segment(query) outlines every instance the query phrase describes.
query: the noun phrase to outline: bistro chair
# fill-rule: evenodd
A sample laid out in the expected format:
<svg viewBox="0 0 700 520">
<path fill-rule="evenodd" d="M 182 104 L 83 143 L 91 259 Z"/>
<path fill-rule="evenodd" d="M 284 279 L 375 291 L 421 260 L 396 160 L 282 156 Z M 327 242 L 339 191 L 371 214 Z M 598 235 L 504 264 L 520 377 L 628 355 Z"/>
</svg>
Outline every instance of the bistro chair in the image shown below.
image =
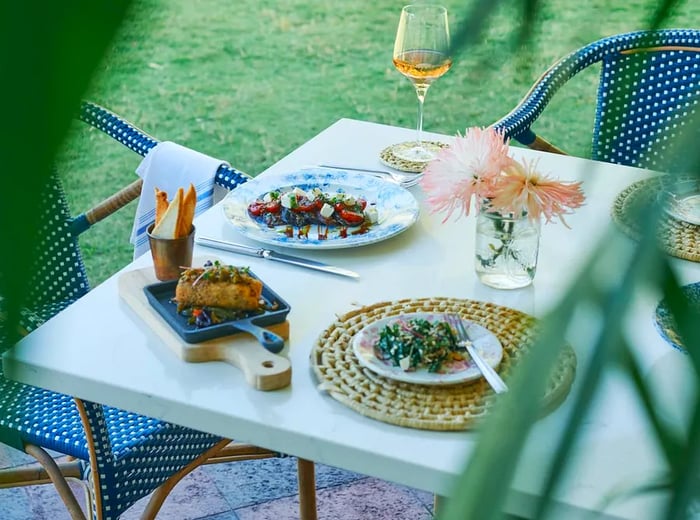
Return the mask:
<svg viewBox="0 0 700 520">
<path fill-rule="evenodd" d="M 111 407 L 12 381 L 5 378 L 0 367 L 0 442 L 26 452 L 38 460 L 38 465 L 0 470 L 0 488 L 53 482 L 73 519 L 86 519 L 84 514 L 65 478 L 73 478 L 83 481 L 89 501 L 88 514 L 94 520 L 117 520 L 123 512 L 141 498 L 153 492 L 142 518 L 154 518 L 171 489 L 186 475 L 201 464 L 273 457 L 281 454 Z M 23 308 L 20 328 L 29 332 L 88 292 L 89 286 L 78 243 L 78 235 L 139 196 L 142 181 L 138 180 L 89 211 L 74 218 L 70 215 L 60 180 L 54 171 L 48 180 L 43 200 L 43 220 L 46 224 L 37 240 L 37 263 L 27 301 L 32 303 L 31 308 Z M 143 156 L 159 142 L 120 117 L 95 104 L 83 103 L 80 110 L 80 119 L 106 133 L 121 143 Z M 300 518 L 315 518 L 315 492 L 313 463 L 299 459 Z M 217 172 L 215 183 L 229 190 L 248 180 L 248 175 L 223 164 Z M 67 456 L 65 462 L 57 462 L 48 450 Z"/>
<path fill-rule="evenodd" d="M 591 159 L 663 171 L 671 171 L 679 168 L 681 158 L 672 146 L 682 134 L 686 138 L 691 134 L 700 137 L 697 112 L 700 99 L 700 30 L 671 29 L 667 30 L 630 32 L 601 39 L 576 50 L 552 65 L 535 83 L 526 95 L 510 113 L 493 124 L 507 138 L 512 138 L 531 148 L 556 153 L 565 153 L 562 149 L 536 134 L 531 127 L 542 113 L 556 92 L 569 80 L 586 68 L 600 62 L 602 66 L 598 88 L 597 106 L 593 130 Z"/>
</svg>

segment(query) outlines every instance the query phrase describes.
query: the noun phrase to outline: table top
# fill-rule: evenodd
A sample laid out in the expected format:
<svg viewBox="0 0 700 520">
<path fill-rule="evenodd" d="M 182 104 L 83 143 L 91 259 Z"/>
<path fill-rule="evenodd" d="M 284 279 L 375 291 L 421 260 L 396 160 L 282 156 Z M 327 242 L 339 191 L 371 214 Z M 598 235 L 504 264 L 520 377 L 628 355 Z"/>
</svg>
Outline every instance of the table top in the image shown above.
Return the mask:
<svg viewBox="0 0 700 520">
<path fill-rule="evenodd" d="M 386 424 L 360 415 L 319 391 L 308 360 L 314 340 L 336 317 L 358 306 L 404 298 L 439 296 L 490 301 L 540 317 L 554 305 L 611 223 L 610 212 L 616 194 L 633 182 L 650 175 L 642 170 L 512 147 L 514 157 L 539 158 L 539 170 L 563 179 L 582 180 L 588 202 L 567 219 L 570 229 L 559 223 L 543 226 L 537 274 L 532 287 L 514 291 L 493 290 L 477 282 L 473 264 L 475 217 L 442 223 L 443 215 L 433 215 L 422 205 L 419 219 L 410 229 L 386 241 L 352 249 L 287 251 L 359 272 L 359 281 L 196 246 L 195 255 L 216 256 L 227 262 L 248 266 L 291 305 L 288 353 L 294 370 L 290 387 L 270 392 L 257 391 L 246 384 L 239 369 L 221 362 L 189 363 L 181 361 L 118 295 L 118 273 L 24 339 L 4 357 L 5 374 L 11 378 L 309 459 L 448 496 L 475 444 L 477 433 L 424 431 Z M 599 508 L 607 492 L 640 483 L 640 476 L 653 474 L 664 469 L 629 383 L 612 369 L 605 377 L 600 395 L 577 443 L 576 469 L 565 478 L 556 494 L 560 510 L 568 514 Z M 413 139 L 415 131 L 343 118 L 265 171 L 266 175 L 318 164 L 333 164 L 380 169 L 379 152 L 391 143 Z M 627 338 L 636 349 L 646 374 L 661 377 L 684 372 L 683 355 L 669 346 L 654 329 L 652 316 L 658 295 L 643 294 L 634 302 Z M 560 429 L 572 402 L 568 398 L 557 410 L 540 420 L 535 426 L 505 509 L 526 517 L 545 477 L 539 459 L 551 447 L 547 440 Z M 219 204 L 195 220 L 198 234 L 254 245 L 226 222 Z M 605 508 L 607 514 L 624 518 L 645 518 L 661 503 L 657 496 L 620 499 Z M 674 259 L 672 264 L 683 284 L 700 280 L 700 264 Z M 123 271 L 150 266 L 150 255 L 143 255 Z M 587 361 L 586 352 L 571 338 L 581 368 Z M 450 142 L 450 137 L 427 133 L 426 138 Z M 671 409 L 680 396 L 669 392 Z M 410 190 L 422 202 L 420 186 Z"/>
</svg>

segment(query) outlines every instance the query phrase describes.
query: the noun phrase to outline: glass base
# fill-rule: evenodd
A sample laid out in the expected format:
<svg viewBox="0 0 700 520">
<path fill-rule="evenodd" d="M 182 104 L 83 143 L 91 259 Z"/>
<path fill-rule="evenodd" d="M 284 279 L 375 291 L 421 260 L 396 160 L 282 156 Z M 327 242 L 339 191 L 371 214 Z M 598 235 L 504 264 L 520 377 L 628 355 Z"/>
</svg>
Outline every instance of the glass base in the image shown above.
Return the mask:
<svg viewBox="0 0 700 520">
<path fill-rule="evenodd" d="M 447 144 L 436 141 L 421 141 L 422 149 L 417 152 L 415 150 L 418 146 L 418 141 L 412 141 L 393 144 L 383 149 L 380 154 L 380 161 L 384 164 L 392 168 L 407 172 L 418 173 L 423 172 L 428 163 L 435 158 L 438 151 L 448 146 Z"/>
<path fill-rule="evenodd" d="M 488 273 L 477 273 L 480 282 L 487 286 L 499 289 L 507 289 L 509 290 L 523 288 L 532 284 L 533 278 L 528 275 L 521 275 L 519 276 L 510 274 Z"/>
<path fill-rule="evenodd" d="M 412 162 L 428 162 L 435 158 L 437 154 L 441 149 L 441 146 L 427 141 L 420 142 L 415 141 L 413 142 L 400 143 L 392 146 L 392 152 L 399 159 Z"/>
</svg>

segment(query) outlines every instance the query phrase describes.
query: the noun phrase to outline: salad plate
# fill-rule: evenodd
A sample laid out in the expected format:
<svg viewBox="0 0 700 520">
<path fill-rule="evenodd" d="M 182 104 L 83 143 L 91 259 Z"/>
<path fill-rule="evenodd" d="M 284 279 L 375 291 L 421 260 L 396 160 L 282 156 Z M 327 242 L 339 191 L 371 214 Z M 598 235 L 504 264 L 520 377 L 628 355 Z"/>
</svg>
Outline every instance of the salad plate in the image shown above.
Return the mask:
<svg viewBox="0 0 700 520">
<path fill-rule="evenodd" d="M 405 324 L 414 319 L 423 319 L 432 324 L 446 321 L 446 316 L 442 313 L 418 312 L 386 317 L 371 323 L 353 336 L 352 349 L 360 364 L 379 375 L 402 382 L 426 385 L 451 385 L 475 380 L 482 377 L 481 371 L 464 350 L 463 359 L 444 362 L 438 371 L 430 372 L 427 367 L 421 366 L 414 369 L 405 370 L 399 366 L 395 366 L 391 359 L 385 359 L 378 345 L 382 331 L 387 327 L 403 323 Z M 478 352 L 491 367 L 496 368 L 501 362 L 503 355 L 503 348 L 497 337 L 486 328 L 472 321 L 462 320 L 475 348 Z"/>
<path fill-rule="evenodd" d="M 676 323 L 664 299 L 657 306 L 655 312 L 655 325 L 658 331 L 665 340 L 673 347 L 683 352 L 687 351 L 678 332 Z M 689 301 L 691 305 L 696 307 L 700 313 L 700 282 L 682 286 L 682 291 Z"/>
<path fill-rule="evenodd" d="M 250 239 L 267 244 L 293 248 L 322 249 L 339 249 L 367 245 L 388 239 L 404 231 L 417 221 L 419 214 L 419 204 L 413 195 L 405 188 L 386 180 L 357 172 L 332 170 L 321 168 L 312 168 L 281 174 L 264 175 L 248 181 L 226 195 L 221 204 L 225 218 L 236 230 Z M 315 229 L 321 225 L 311 225 L 312 230 L 303 236 L 287 232 L 284 225 L 271 227 L 252 218 L 248 212 L 248 206 L 273 191 L 289 192 L 296 188 L 310 192 L 317 189 L 325 193 L 337 193 L 365 199 L 369 205 L 376 209 L 377 221 L 359 233 L 350 226 L 345 234 L 333 225 L 323 230 L 325 235 Z"/>
</svg>

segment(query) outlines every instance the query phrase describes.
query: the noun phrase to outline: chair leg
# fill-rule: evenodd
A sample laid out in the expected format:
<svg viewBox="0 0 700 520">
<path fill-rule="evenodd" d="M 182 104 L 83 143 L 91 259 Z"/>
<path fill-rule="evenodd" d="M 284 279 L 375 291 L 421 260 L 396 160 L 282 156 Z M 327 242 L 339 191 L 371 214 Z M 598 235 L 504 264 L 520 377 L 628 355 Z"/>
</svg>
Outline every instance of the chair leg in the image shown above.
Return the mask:
<svg viewBox="0 0 700 520">
<path fill-rule="evenodd" d="M 203 464 L 211 457 L 215 457 L 220 450 L 229 444 L 230 440 L 224 439 L 192 461 L 171 477 L 154 491 L 141 517 L 141 520 L 153 520 L 156 516 L 165 500 L 175 485 L 188 474 L 199 466 Z"/>
<path fill-rule="evenodd" d="M 305 459 L 298 458 L 297 460 L 300 520 L 317 520 L 316 488 L 315 479 L 315 467 L 313 462 Z"/>
<path fill-rule="evenodd" d="M 70 515 L 73 520 L 86 520 L 86 517 L 77 500 L 66 480 L 59 466 L 53 458 L 43 449 L 34 445 L 28 444 L 24 446 L 26 452 L 36 458 L 43 467 L 56 488 L 60 496 L 67 508 Z"/>
</svg>

